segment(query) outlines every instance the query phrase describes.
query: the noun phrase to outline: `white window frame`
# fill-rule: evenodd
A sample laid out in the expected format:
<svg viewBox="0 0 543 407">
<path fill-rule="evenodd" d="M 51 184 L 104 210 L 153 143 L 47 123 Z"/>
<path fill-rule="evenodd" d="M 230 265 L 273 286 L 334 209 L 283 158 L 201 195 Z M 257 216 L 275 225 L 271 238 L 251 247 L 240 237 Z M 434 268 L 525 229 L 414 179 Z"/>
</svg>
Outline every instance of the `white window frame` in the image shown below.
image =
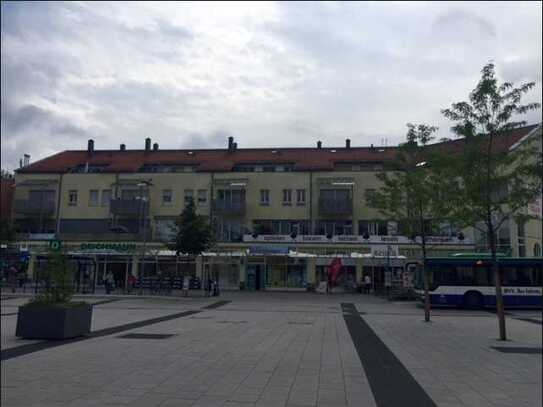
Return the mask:
<svg viewBox="0 0 543 407">
<path fill-rule="evenodd" d="M 109 207 L 110 205 L 110 201 L 112 197 L 112 190 L 110 189 L 105 189 L 101 191 L 100 204 L 100 206 L 105 207 Z M 105 196 L 107 196 L 108 194 L 106 193 L 109 193 L 109 198 L 105 201 L 104 200 Z"/>
<path fill-rule="evenodd" d="M 260 205 L 263 206 L 269 206 L 270 204 L 270 190 L 268 189 L 261 189 L 260 192 Z"/>
<path fill-rule="evenodd" d="M 296 192 L 297 197 L 297 201 L 296 202 L 297 206 L 305 206 L 306 202 L 306 190 L 304 189 L 297 189 Z M 299 199 L 302 198 L 304 199 Z"/>
<path fill-rule="evenodd" d="M 283 206 L 291 206 L 292 204 L 292 189 L 283 189 L 283 203 L 282 201 Z"/>
<path fill-rule="evenodd" d="M 171 189 L 163 189 L 162 192 L 162 206 L 166 207 L 170 207 L 173 206 L 173 190 Z M 165 199 L 168 195 L 168 191 L 169 193 L 169 201 L 165 200 Z"/>
<path fill-rule="evenodd" d="M 96 207 L 100 206 L 100 190 L 96 189 L 92 189 L 90 190 L 89 191 L 89 197 L 88 206 L 91 207 Z M 96 197 L 96 199 L 93 203 L 92 198 L 94 196 Z M 93 195 L 93 192 L 94 193 L 96 194 Z"/>
<path fill-rule="evenodd" d="M 208 200 L 207 197 L 207 189 L 198 189 L 197 192 L 197 206 L 202 207 L 208 206 L 207 205 Z M 203 198 L 205 198 L 201 201 L 200 199 L 202 194 L 200 193 L 203 193 Z"/>
<path fill-rule="evenodd" d="M 71 206 L 77 206 L 78 202 L 78 190 L 69 190 L 68 193 L 68 205 Z M 74 197 L 75 197 L 75 199 L 71 199 Z"/>
</svg>

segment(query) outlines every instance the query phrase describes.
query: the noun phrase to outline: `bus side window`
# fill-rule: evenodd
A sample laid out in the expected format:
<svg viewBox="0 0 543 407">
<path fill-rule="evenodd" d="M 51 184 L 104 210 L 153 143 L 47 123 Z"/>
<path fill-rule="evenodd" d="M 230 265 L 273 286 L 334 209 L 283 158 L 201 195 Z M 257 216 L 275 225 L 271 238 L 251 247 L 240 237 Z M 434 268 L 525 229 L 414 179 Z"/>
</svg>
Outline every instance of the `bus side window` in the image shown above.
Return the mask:
<svg viewBox="0 0 543 407">
<path fill-rule="evenodd" d="M 530 274 L 530 269 L 526 267 L 521 267 L 523 268 L 518 267 L 520 268 L 517 268 L 517 284 L 515 285 L 522 286 L 532 286 L 532 280 Z"/>
<path fill-rule="evenodd" d="M 543 267 L 541 266 L 533 266 L 531 269 L 533 286 L 539 287 L 543 287 Z"/>
<path fill-rule="evenodd" d="M 474 274 L 474 269 L 471 267 L 467 267 L 459 266 L 456 268 L 457 274 L 457 284 L 460 285 L 465 286 L 469 286 L 474 285 L 475 281 Z M 476 273 L 479 270 L 475 270 Z"/>
<path fill-rule="evenodd" d="M 518 285 L 517 282 L 517 274 L 515 268 L 511 267 L 506 267 L 502 269 L 502 285 L 505 286 L 514 286 Z"/>
<path fill-rule="evenodd" d="M 473 267 L 474 280 L 474 284 L 477 286 L 486 286 L 490 285 L 489 280 L 489 271 L 487 267 Z"/>
</svg>

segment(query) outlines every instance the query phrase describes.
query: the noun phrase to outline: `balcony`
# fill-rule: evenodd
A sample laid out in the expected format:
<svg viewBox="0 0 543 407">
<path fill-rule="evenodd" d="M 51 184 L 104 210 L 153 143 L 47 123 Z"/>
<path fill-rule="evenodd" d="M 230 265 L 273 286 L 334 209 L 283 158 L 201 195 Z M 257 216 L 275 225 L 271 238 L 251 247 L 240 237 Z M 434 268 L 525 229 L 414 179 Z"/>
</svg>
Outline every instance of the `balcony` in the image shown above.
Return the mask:
<svg viewBox="0 0 543 407">
<path fill-rule="evenodd" d="M 324 216 L 342 215 L 347 216 L 351 216 L 353 211 L 353 206 L 351 198 L 345 199 L 321 198 L 319 200 L 319 215 Z"/>
<path fill-rule="evenodd" d="M 246 211 L 246 200 L 238 201 L 214 200 L 213 203 L 213 209 L 215 213 L 225 215 L 232 215 L 241 216 L 245 215 Z"/>
<path fill-rule="evenodd" d="M 14 213 L 22 215 L 32 215 L 51 216 L 55 214 L 56 205 L 54 201 L 50 201 L 30 200 L 14 200 Z"/>
<path fill-rule="evenodd" d="M 122 199 L 118 198 L 116 199 L 111 199 L 110 204 L 110 213 L 114 215 L 123 216 L 132 216 L 137 217 L 141 215 L 146 214 L 148 209 L 148 203 L 149 202 L 135 199 Z"/>
</svg>

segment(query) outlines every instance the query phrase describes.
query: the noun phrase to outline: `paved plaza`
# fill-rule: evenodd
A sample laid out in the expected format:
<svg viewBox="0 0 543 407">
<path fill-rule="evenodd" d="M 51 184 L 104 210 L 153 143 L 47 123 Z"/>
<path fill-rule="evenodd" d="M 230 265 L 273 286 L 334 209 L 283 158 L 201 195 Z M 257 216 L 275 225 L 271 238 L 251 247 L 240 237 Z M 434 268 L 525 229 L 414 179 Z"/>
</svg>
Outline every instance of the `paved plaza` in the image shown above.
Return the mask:
<svg viewBox="0 0 543 407">
<path fill-rule="evenodd" d="M 496 316 L 489 311 L 433 310 L 432 323 L 424 323 L 422 310 L 414 302 L 393 302 L 366 295 L 322 295 L 310 293 L 259 293 L 233 292 L 210 298 L 88 297 L 88 301 L 94 303 L 92 335 L 82 340 L 60 342 L 28 341 L 14 337 L 17 307 L 28 299 L 5 295 L 1 301 L 2 319 L 2 406 L 115 406 L 270 407 L 415 406 L 540 407 L 542 402 L 541 311 L 509 311 L 507 315 L 509 342 L 498 342 Z M 157 337 L 122 337 L 133 333 L 165 336 Z"/>
</svg>

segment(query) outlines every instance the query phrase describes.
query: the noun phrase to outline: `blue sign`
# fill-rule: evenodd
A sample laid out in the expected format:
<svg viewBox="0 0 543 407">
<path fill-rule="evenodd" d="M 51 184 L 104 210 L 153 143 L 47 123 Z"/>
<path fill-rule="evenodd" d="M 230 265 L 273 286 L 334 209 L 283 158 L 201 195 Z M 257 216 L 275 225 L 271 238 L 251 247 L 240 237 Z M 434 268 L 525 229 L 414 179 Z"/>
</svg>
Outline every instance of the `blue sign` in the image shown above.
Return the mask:
<svg viewBox="0 0 543 407">
<path fill-rule="evenodd" d="M 249 249 L 249 254 L 253 255 L 255 254 L 259 255 L 272 254 L 285 254 L 285 255 L 289 253 L 289 248 L 286 246 L 250 246 Z"/>
</svg>

